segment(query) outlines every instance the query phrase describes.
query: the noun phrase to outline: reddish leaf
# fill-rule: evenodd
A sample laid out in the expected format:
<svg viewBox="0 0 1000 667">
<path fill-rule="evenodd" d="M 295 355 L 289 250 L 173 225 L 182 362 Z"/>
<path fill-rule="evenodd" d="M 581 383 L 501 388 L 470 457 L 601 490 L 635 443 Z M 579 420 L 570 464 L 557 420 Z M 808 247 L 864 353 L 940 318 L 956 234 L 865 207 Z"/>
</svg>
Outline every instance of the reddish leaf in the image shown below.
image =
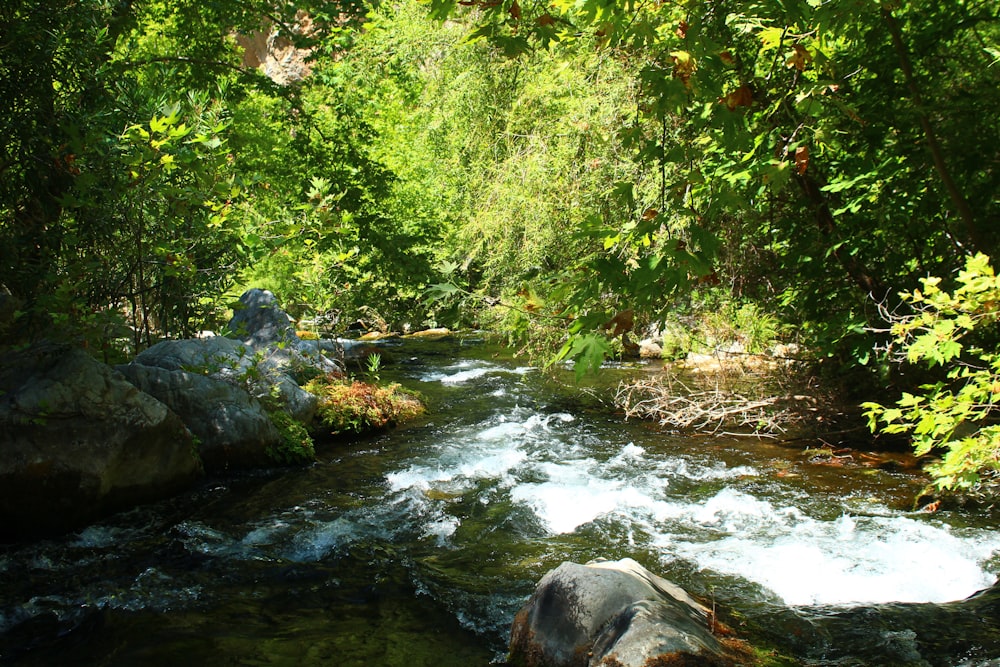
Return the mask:
<svg viewBox="0 0 1000 667">
<path fill-rule="evenodd" d="M 611 336 L 614 337 L 620 336 L 630 331 L 634 328 L 634 312 L 631 308 L 618 313 L 609 321 L 604 325 L 603 329 L 612 331 Z"/>
<path fill-rule="evenodd" d="M 748 86 L 744 84 L 724 96 L 720 99 L 726 106 L 730 110 L 734 110 L 739 107 L 750 107 L 753 102 L 753 96 L 752 92 Z"/>
<path fill-rule="evenodd" d="M 800 71 L 804 71 L 806 67 L 812 60 L 812 56 L 806 48 L 800 44 L 795 44 L 793 47 L 793 52 L 786 61 L 786 65 L 789 67 L 794 67 Z"/>
<path fill-rule="evenodd" d="M 795 162 L 797 173 L 802 176 L 807 170 L 809 162 L 809 151 L 808 146 L 803 145 L 795 149 Z"/>
</svg>

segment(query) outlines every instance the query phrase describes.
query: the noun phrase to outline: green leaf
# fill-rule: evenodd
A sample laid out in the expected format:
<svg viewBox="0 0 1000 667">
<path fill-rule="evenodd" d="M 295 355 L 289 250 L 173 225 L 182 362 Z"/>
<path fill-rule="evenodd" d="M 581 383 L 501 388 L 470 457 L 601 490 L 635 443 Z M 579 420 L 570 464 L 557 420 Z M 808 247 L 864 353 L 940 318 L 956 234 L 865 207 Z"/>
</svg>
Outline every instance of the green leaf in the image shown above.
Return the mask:
<svg viewBox="0 0 1000 667">
<path fill-rule="evenodd" d="M 588 371 L 597 372 L 605 360 L 611 353 L 611 349 L 607 339 L 598 334 L 584 334 L 571 337 L 563 347 L 556 359 L 572 358 L 576 381 L 579 382 Z"/>
</svg>

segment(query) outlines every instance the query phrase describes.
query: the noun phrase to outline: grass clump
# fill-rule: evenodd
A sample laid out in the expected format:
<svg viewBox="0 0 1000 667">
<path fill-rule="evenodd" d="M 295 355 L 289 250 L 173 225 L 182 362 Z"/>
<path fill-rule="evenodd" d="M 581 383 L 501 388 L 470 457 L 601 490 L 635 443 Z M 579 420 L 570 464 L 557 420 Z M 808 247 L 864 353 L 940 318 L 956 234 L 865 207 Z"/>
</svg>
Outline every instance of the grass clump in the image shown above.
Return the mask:
<svg viewBox="0 0 1000 667">
<path fill-rule="evenodd" d="M 332 435 L 365 434 L 391 427 L 424 413 L 424 405 L 417 395 L 396 383 L 381 385 L 361 381 L 331 377 L 313 379 L 303 388 L 320 398 L 316 418 L 323 431 Z"/>
</svg>

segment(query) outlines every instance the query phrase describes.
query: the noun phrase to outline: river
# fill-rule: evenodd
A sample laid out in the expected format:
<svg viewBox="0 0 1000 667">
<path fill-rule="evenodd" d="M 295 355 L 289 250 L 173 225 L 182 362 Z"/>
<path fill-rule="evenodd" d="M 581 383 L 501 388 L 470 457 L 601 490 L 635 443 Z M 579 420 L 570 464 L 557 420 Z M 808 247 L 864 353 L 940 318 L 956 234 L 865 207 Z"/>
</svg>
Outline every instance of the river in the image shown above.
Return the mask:
<svg viewBox="0 0 1000 667">
<path fill-rule="evenodd" d="M 833 466 L 802 455 L 803 444 L 750 439 L 664 435 L 644 424 L 624 421 L 563 379 L 552 379 L 483 342 L 466 338 L 460 346 L 452 341 L 386 348 L 381 379 L 401 382 L 423 393 L 431 410 L 419 421 L 362 442 L 324 444 L 315 465 L 209 480 L 190 493 L 115 516 L 64 538 L 0 547 L 0 662 L 28 665 L 204 665 L 473 666 L 502 661 L 511 620 L 543 574 L 561 562 L 629 556 L 744 620 L 749 631 L 770 623 L 772 642 L 778 625 L 794 634 L 836 611 L 889 602 L 936 603 L 962 599 L 993 584 L 1000 569 L 1000 539 L 992 515 L 910 512 L 910 502 L 923 483 L 902 454 L 873 466 L 858 458 Z M 918 656 L 922 627 L 854 631 L 844 642 L 820 629 L 821 641 L 790 641 L 778 648 L 806 665 L 884 664 L 911 649 L 886 649 L 886 644 L 911 642 Z M 946 641 L 946 653 L 914 659 L 914 664 L 988 665 L 996 647 Z M 599 382 L 616 384 L 622 375 L 646 370 L 610 369 Z"/>
</svg>

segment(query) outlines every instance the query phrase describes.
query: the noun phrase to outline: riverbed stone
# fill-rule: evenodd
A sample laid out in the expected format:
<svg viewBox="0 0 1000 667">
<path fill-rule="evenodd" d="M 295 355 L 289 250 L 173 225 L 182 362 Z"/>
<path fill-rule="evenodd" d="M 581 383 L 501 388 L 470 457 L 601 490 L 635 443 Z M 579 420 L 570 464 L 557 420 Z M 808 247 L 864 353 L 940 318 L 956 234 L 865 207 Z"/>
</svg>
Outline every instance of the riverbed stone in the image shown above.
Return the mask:
<svg viewBox="0 0 1000 667">
<path fill-rule="evenodd" d="M 291 319 L 281 308 L 274 294 L 267 290 L 253 288 L 244 292 L 234 310 L 234 315 L 227 327 L 229 336 L 239 341 L 252 352 L 271 390 L 275 388 L 287 411 L 298 421 L 307 423 L 315 413 L 316 399 L 298 389 L 299 385 L 316 376 L 343 373 L 344 367 L 340 360 L 344 357 L 343 347 L 338 341 L 322 340 L 303 340 L 297 336 Z"/>
<path fill-rule="evenodd" d="M 268 290 L 253 288 L 244 292 L 234 307 L 234 314 L 227 327 L 234 336 L 248 344 L 256 346 L 269 346 L 284 343 L 293 343 L 298 340 L 292 320 L 280 306 L 274 294 Z"/>
<path fill-rule="evenodd" d="M 642 667 L 651 661 L 661 660 L 661 664 L 688 664 L 723 665 L 734 664 L 723 646 L 710 630 L 711 612 L 676 585 L 652 573 L 633 560 L 628 558 L 617 561 L 593 561 L 584 565 L 567 561 L 544 576 L 526 605 L 516 615 L 512 629 L 510 647 L 510 664 L 522 667 Z M 672 663 L 671 659 L 689 661 Z"/>
<path fill-rule="evenodd" d="M 663 349 L 659 342 L 652 339 L 642 339 L 639 344 L 639 356 L 643 359 L 661 359 L 663 356 Z"/>
<path fill-rule="evenodd" d="M 59 344 L 41 343 L 19 351 L 7 352 L 0 370 L 0 539 L 60 532 L 80 526 L 113 511 L 167 496 L 189 485 L 203 473 L 191 434 L 179 417 L 163 403 L 137 389 L 120 374 L 83 351 Z"/>
<path fill-rule="evenodd" d="M 256 351 L 265 350 L 268 363 L 282 367 L 293 373 L 297 367 L 324 373 L 341 371 L 343 366 L 333 359 L 343 354 L 339 341 L 303 339 L 297 335 L 293 321 L 281 307 L 275 295 L 267 290 L 252 288 L 243 293 L 234 309 L 234 314 L 227 326 L 228 334 Z"/>
<path fill-rule="evenodd" d="M 303 424 L 313 420 L 319 399 L 301 388 L 291 373 L 297 367 L 287 351 L 279 348 L 256 348 L 245 342 L 219 336 L 213 338 L 163 341 L 138 354 L 131 364 L 165 369 L 169 371 L 194 373 L 222 381 L 243 389 L 258 400 L 263 398 L 274 402 L 276 407 Z M 328 370 L 325 365 L 316 369 L 314 375 L 324 373 Z M 309 363 L 302 359 L 301 364 Z"/>
<path fill-rule="evenodd" d="M 199 452 L 207 472 L 214 472 L 272 465 L 276 462 L 271 453 L 281 445 L 282 437 L 259 401 L 241 387 L 220 379 L 180 369 L 169 370 L 161 367 L 133 363 L 120 367 L 121 371 L 135 386 L 171 407 L 180 417 L 197 439 Z"/>
</svg>

